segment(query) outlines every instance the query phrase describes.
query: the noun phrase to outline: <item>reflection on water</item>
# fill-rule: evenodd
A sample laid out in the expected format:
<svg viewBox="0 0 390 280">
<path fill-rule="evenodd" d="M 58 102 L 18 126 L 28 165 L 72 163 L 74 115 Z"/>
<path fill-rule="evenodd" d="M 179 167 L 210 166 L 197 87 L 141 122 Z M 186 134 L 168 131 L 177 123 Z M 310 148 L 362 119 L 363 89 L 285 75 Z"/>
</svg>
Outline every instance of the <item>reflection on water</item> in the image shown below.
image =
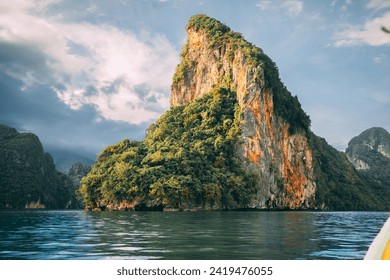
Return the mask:
<svg viewBox="0 0 390 280">
<path fill-rule="evenodd" d="M 0 259 L 362 259 L 370 244 L 390 213 L 376 212 L 194 212 L 94 212 L 72 211 L 0 211 Z"/>
</svg>

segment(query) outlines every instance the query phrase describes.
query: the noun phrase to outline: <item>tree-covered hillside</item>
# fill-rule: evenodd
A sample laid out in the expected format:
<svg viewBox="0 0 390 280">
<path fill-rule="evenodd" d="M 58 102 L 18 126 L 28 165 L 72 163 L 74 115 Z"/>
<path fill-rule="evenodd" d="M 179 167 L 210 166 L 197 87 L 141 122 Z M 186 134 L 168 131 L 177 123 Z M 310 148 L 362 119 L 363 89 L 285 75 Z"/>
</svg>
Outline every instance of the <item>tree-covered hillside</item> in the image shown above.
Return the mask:
<svg viewBox="0 0 390 280">
<path fill-rule="evenodd" d="M 75 188 L 70 180 L 66 175 L 55 170 L 53 160 L 50 154 L 44 152 L 42 145 L 38 137 L 31 133 L 19 133 L 14 129 L 0 124 L 0 208 L 66 208 L 78 205 L 75 200 Z"/>
<path fill-rule="evenodd" d="M 239 113 L 235 93 L 223 88 L 218 89 L 186 106 L 178 106 L 168 111 L 154 124 L 150 126 L 145 142 L 138 142 L 125 140 L 115 145 L 107 147 L 99 156 L 97 162 L 90 173 L 84 178 L 80 193 L 84 198 L 84 203 L 88 208 L 105 207 L 112 209 L 127 207 L 145 207 L 202 208 L 206 209 L 237 208 L 246 207 L 255 191 L 255 175 L 245 171 L 234 153 L 235 147 L 239 141 Z"/>
<path fill-rule="evenodd" d="M 320 209 L 329 210 L 340 210 L 344 211 L 359 210 L 390 210 L 390 205 L 386 202 L 390 202 L 390 188 L 386 190 L 373 182 L 367 177 L 357 172 L 344 153 L 339 151 L 332 147 L 322 138 L 310 133 L 309 137 L 313 151 L 314 164 L 317 188 L 316 197 L 317 204 Z"/>
</svg>

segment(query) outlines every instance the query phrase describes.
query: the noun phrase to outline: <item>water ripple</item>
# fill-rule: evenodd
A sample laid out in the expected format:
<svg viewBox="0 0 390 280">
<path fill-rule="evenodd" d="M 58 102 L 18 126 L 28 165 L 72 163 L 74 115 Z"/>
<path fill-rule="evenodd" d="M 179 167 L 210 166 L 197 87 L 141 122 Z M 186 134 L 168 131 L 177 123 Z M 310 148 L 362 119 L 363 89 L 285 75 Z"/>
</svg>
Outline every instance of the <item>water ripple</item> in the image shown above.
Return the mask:
<svg viewBox="0 0 390 280">
<path fill-rule="evenodd" d="M 389 217 L 389 213 L 377 212 L 337 212 L 333 213 L 315 212 L 188 212 L 184 213 L 144 212 L 100 212 L 66 211 L 0 211 L 0 259 L 362 259 L 371 242 L 385 221 Z"/>
</svg>

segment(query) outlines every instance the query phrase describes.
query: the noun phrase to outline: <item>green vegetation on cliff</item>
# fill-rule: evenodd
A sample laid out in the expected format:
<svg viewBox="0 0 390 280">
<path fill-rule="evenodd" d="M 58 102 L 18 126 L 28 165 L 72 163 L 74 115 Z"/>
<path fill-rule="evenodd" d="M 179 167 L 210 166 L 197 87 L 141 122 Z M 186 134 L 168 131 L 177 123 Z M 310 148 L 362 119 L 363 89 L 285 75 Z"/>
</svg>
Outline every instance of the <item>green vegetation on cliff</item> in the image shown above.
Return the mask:
<svg viewBox="0 0 390 280">
<path fill-rule="evenodd" d="M 388 210 L 390 206 L 384 202 L 390 198 L 389 192 L 384 196 L 381 195 L 385 194 L 383 189 L 379 189 L 374 185 L 368 179 L 357 172 L 344 153 L 339 151 L 332 147 L 322 138 L 310 133 L 309 137 L 310 145 L 313 149 L 314 167 L 317 187 L 316 198 L 316 202 L 319 208 L 325 207 L 325 210 L 340 210 L 344 211 L 361 210 Z"/>
<path fill-rule="evenodd" d="M 42 145 L 37 136 L 31 133 L 19 133 L 14 129 L 0 124 L 0 208 L 65 208 L 78 206 L 74 199 L 75 188 L 70 180 L 66 175 L 55 170 L 53 160 L 50 154 L 44 153 Z"/>
<path fill-rule="evenodd" d="M 239 113 L 235 93 L 223 88 L 219 88 L 186 106 L 177 106 L 168 111 L 154 124 L 150 126 L 145 141 L 139 142 L 125 140 L 115 145 L 107 147 L 100 155 L 91 172 L 84 178 L 80 193 L 84 198 L 84 202 L 88 208 L 105 207 L 117 209 L 122 201 L 132 205 L 155 207 L 192 208 L 199 207 L 207 209 L 236 208 L 246 207 L 255 191 L 255 176 L 243 170 L 242 166 L 234 154 L 235 146 L 239 141 Z"/>
</svg>

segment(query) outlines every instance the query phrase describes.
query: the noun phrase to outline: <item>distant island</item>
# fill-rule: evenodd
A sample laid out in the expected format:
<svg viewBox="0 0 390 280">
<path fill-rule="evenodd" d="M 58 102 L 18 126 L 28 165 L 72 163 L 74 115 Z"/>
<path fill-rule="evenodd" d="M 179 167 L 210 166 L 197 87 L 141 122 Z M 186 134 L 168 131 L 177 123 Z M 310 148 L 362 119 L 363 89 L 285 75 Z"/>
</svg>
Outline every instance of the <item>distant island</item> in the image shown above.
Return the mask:
<svg viewBox="0 0 390 280">
<path fill-rule="evenodd" d="M 78 209 L 84 207 L 76 197 L 76 191 L 80 186 L 81 177 L 85 176 L 90 171 L 90 167 L 77 162 L 67 174 L 57 171 L 52 157 L 49 153 L 45 153 L 42 145 L 38 137 L 32 133 L 19 133 L 13 128 L 0 124 L 0 209 Z"/>
<path fill-rule="evenodd" d="M 374 127 L 364 131 L 360 135 L 355 137 L 350 141 L 346 150 L 346 154 L 355 167 L 371 185 L 379 187 L 378 191 L 382 189 L 388 189 L 390 185 L 390 134 L 384 128 L 378 127 Z"/>
</svg>

